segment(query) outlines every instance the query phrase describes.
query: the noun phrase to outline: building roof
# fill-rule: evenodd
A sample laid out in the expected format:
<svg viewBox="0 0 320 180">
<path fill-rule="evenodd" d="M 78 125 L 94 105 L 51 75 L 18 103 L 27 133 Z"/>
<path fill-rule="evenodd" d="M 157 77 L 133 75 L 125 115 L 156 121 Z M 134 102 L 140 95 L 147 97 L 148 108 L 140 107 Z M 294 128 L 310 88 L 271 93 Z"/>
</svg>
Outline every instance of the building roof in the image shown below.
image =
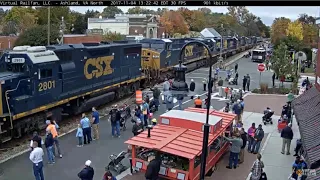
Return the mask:
<svg viewBox="0 0 320 180">
<path fill-rule="evenodd" d="M 188 111 L 175 110 L 171 110 L 161 115 L 161 117 L 170 117 L 182 119 L 186 121 L 191 121 L 195 122 L 204 123 L 206 122 L 206 115 L 201 113 L 194 112 Z M 208 120 L 209 125 L 216 125 L 222 118 L 218 116 L 216 116 L 210 115 L 209 118 L 209 122 Z"/>
<path fill-rule="evenodd" d="M 305 154 L 305 158 L 310 165 L 320 159 L 320 129 L 319 127 L 320 123 L 319 118 L 320 120 L 320 92 L 314 87 L 313 87 L 307 91 L 295 99 L 294 99 L 292 103 L 297 122 L 299 123 L 299 128 Z"/>
<path fill-rule="evenodd" d="M 207 38 L 221 38 L 222 36 L 213 28 L 207 28 L 203 29 L 200 33 L 202 37 Z"/>
<path fill-rule="evenodd" d="M 139 146 L 151 149 L 159 150 L 159 151 L 175 155 L 189 159 L 192 159 L 201 154 L 202 149 L 203 137 L 203 132 L 191 130 L 183 128 L 171 126 L 163 125 L 155 125 L 151 132 L 151 136 L 149 139 L 147 136 L 148 132 L 146 130 L 137 136 L 134 137 L 125 142 L 127 144 Z M 223 131 L 221 127 L 220 130 L 213 134 L 209 134 L 209 143 L 210 145 L 215 138 Z"/>
<path fill-rule="evenodd" d="M 203 136 L 203 132 L 178 127 L 159 124 L 159 125 L 154 126 L 150 133 L 152 137 L 148 138 L 147 135 L 147 130 L 138 135 L 132 138 L 125 142 L 127 144 L 139 146 L 157 150 L 189 159 L 192 159 L 201 154 L 202 150 Z M 211 109 L 210 114 L 213 115 L 218 116 L 222 118 L 222 128 L 220 128 L 215 132 L 209 134 L 209 146 L 233 121 L 236 115 L 217 111 Z M 203 112 L 198 109 L 199 111 L 193 110 L 196 108 L 189 108 L 184 112 L 199 112 L 200 115 Z M 205 109 L 202 110 L 205 112 Z"/>
</svg>

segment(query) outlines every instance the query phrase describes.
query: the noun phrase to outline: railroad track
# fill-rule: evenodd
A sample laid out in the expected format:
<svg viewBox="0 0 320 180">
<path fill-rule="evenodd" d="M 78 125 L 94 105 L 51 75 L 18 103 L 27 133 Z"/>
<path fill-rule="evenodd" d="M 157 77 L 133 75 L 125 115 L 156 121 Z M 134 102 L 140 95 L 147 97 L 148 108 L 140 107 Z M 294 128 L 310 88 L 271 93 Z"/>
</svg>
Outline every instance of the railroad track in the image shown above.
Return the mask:
<svg viewBox="0 0 320 180">
<path fill-rule="evenodd" d="M 24 151 L 29 148 L 30 140 L 32 138 L 31 134 L 18 139 L 15 139 L 11 141 L 1 144 L 0 151 L 0 162 L 6 159 L 19 153 Z M 123 98 L 117 101 L 113 102 L 107 104 L 97 108 L 99 112 L 100 116 L 106 116 L 110 110 L 112 104 L 119 104 L 117 105 L 127 104 L 131 106 L 135 104 L 135 100 L 134 95 L 136 94 L 134 94 Z M 81 114 L 74 117 L 67 117 L 60 122 L 59 123 L 60 128 L 59 130 L 59 134 L 67 133 L 71 130 L 76 128 L 78 123 L 81 118 Z M 241 58 L 241 54 L 245 53 L 246 51 L 243 52 L 238 54 L 237 54 L 228 58 L 231 58 L 223 63 L 227 66 L 229 66 L 230 61 L 232 61 L 232 57 L 238 56 Z M 40 131 L 40 136 L 45 136 L 45 130 Z M 213 65 L 214 67 L 219 63 L 217 63 Z M 1 176 L 1 168 L 0 170 L 0 178 Z M 91 112 L 87 112 L 85 113 L 89 113 Z"/>
</svg>

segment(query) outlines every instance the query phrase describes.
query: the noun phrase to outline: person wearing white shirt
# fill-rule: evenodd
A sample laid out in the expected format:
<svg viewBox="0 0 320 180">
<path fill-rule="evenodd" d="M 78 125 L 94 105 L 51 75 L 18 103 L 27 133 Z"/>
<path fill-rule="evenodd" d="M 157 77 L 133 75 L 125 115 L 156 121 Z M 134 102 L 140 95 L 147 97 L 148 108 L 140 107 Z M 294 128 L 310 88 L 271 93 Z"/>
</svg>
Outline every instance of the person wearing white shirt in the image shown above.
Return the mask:
<svg viewBox="0 0 320 180">
<path fill-rule="evenodd" d="M 43 167 L 43 156 L 44 154 L 43 149 L 38 147 L 38 142 L 35 141 L 31 144 L 33 145 L 33 149 L 31 153 L 30 154 L 29 158 L 33 164 L 33 169 L 34 175 L 36 180 L 44 180 Z"/>
</svg>

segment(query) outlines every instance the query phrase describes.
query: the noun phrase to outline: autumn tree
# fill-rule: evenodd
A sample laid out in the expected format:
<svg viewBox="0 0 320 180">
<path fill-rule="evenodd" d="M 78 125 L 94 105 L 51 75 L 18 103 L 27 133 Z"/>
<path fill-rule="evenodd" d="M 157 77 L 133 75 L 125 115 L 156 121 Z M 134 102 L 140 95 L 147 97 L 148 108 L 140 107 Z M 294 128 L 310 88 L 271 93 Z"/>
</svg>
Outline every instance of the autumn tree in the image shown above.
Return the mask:
<svg viewBox="0 0 320 180">
<path fill-rule="evenodd" d="M 184 19 L 180 13 L 175 11 L 167 11 L 163 13 L 163 15 L 160 20 L 161 23 L 165 29 L 166 33 L 167 33 L 171 36 L 176 33 L 183 34 L 187 34 L 189 30 L 188 31 L 188 26 Z"/>
<path fill-rule="evenodd" d="M 115 16 L 115 14 L 122 14 L 123 12 L 121 9 L 115 6 L 109 6 L 105 8 L 104 8 L 101 14 L 102 17 L 110 18 L 114 18 Z"/>
<path fill-rule="evenodd" d="M 302 25 L 303 29 L 303 41 L 304 45 L 310 48 L 312 47 L 316 47 L 316 42 L 318 38 L 317 36 L 318 32 L 318 29 L 316 25 L 315 24 L 315 18 L 306 14 L 300 14 L 298 20 Z"/>
<path fill-rule="evenodd" d="M 18 38 L 15 42 L 15 46 L 29 45 L 32 46 L 43 46 L 47 44 L 47 25 L 42 25 L 38 26 L 35 26 L 31 28 L 28 29 L 21 34 L 20 34 Z M 57 38 L 59 38 L 59 31 L 57 27 L 57 26 L 52 25 L 51 28 L 50 34 L 50 38 L 51 44 L 57 44 Z"/>
<path fill-rule="evenodd" d="M 205 27 L 206 29 L 206 21 L 205 14 L 201 11 L 196 10 L 194 11 L 193 12 L 191 16 L 191 20 L 192 20 L 189 25 L 190 26 L 190 30 L 199 32 L 203 30 Z"/>
<path fill-rule="evenodd" d="M 189 26 L 191 24 L 193 19 L 192 20 L 193 11 L 189 10 L 190 9 L 183 7 L 179 7 L 181 8 L 178 8 L 177 12 L 181 14 L 181 15 L 184 19 Z"/>
<path fill-rule="evenodd" d="M 303 41 L 303 28 L 301 23 L 297 20 L 293 22 L 290 22 L 288 25 L 288 26 L 286 30 L 286 34 L 287 36 L 291 36 L 296 38 L 301 41 L 302 39 Z"/>
<path fill-rule="evenodd" d="M 279 17 L 281 18 L 276 18 L 273 22 L 272 26 L 271 27 L 271 42 L 274 44 L 279 44 L 281 40 L 282 39 L 286 37 L 287 29 L 291 20 L 287 18 L 283 17 Z"/>
</svg>

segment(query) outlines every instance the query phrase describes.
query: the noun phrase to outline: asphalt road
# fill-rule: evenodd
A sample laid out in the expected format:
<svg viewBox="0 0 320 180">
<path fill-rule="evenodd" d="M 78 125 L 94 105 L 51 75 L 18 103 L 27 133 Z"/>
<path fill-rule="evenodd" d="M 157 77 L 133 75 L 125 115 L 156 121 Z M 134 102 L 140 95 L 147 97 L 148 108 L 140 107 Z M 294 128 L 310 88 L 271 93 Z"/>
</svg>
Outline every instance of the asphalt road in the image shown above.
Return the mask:
<svg viewBox="0 0 320 180">
<path fill-rule="evenodd" d="M 79 148 L 77 146 L 77 140 L 75 136 L 75 132 L 71 133 L 60 138 L 60 142 L 63 155 L 62 159 L 56 159 L 56 163 L 53 165 L 45 165 L 44 169 L 45 179 L 48 180 L 68 180 L 77 179 L 77 173 L 83 168 L 85 160 L 91 160 L 95 171 L 95 179 L 101 178 L 104 172 L 105 168 L 109 161 L 109 156 L 112 154 L 117 154 L 128 148 L 123 142 L 133 136 L 131 130 L 132 125 L 131 122 L 127 122 L 128 130 L 122 133 L 120 138 L 111 138 L 111 129 L 110 122 L 107 121 L 107 118 L 102 118 L 100 124 L 100 139 L 91 143 L 92 144 Z M 33 180 L 34 178 L 32 171 L 32 164 L 29 159 L 29 153 L 26 153 L 0 165 L 0 169 L 2 169 L 3 173 L 0 177 L 1 180 L 17 180 L 22 178 L 25 180 Z M 257 71 L 257 64 L 249 61 L 249 59 L 241 59 L 238 61 L 239 67 L 238 69 L 239 73 L 239 77 L 243 77 L 243 75 L 249 73 L 251 77 L 251 89 L 259 87 L 259 74 Z M 190 79 L 194 79 L 196 86 L 196 94 L 201 96 L 203 100 L 206 96 L 202 84 L 203 78 L 207 78 L 208 68 L 201 68 L 187 75 L 187 83 L 190 83 Z M 219 110 L 225 106 L 225 99 L 212 99 L 211 105 L 215 109 Z M 193 101 L 188 97 L 186 97 L 183 102 L 183 108 L 194 106 Z M 272 72 L 263 72 L 262 81 L 271 81 Z M 165 105 L 160 104 L 159 111 L 154 114 L 155 118 L 165 112 Z M 123 164 L 128 165 L 127 160 Z M 232 87 L 237 88 L 241 86 L 241 83 L 238 87 L 234 86 Z M 46 155 L 44 161 L 47 162 Z M 220 73 L 222 77 L 224 73 Z"/>
</svg>

